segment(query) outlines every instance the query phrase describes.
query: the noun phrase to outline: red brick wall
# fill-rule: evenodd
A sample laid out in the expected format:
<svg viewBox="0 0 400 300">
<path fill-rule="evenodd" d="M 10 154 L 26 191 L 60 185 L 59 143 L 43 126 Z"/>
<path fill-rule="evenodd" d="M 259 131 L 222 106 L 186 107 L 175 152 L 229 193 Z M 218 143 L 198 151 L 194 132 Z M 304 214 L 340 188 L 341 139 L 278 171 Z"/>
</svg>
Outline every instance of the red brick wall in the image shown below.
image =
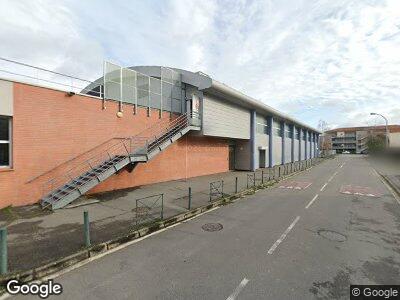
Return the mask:
<svg viewBox="0 0 400 300">
<path fill-rule="evenodd" d="M 10 205 L 18 206 L 37 202 L 42 194 L 43 183 L 47 181 L 56 174 L 63 174 L 75 157 L 79 156 L 97 146 L 103 143 L 109 143 L 111 138 L 132 136 L 154 123 L 160 121 L 158 111 L 153 110 L 148 118 L 145 109 L 139 108 L 137 114 L 133 115 L 131 106 L 124 105 L 124 114 L 122 118 L 117 118 L 118 104 L 114 102 L 108 101 L 106 110 L 102 110 L 102 104 L 100 100 L 78 95 L 70 97 L 63 92 L 14 82 L 13 152 L 13 170 L 0 170 L 0 208 Z M 147 163 L 143 163 L 136 167 L 132 173 L 125 171 L 111 177 L 93 189 L 90 193 L 100 192 L 158 182 L 185 178 L 228 171 L 228 145 L 225 140 L 192 135 L 183 137 Z M 169 113 L 164 113 L 162 117 L 165 121 L 169 122 Z"/>
</svg>

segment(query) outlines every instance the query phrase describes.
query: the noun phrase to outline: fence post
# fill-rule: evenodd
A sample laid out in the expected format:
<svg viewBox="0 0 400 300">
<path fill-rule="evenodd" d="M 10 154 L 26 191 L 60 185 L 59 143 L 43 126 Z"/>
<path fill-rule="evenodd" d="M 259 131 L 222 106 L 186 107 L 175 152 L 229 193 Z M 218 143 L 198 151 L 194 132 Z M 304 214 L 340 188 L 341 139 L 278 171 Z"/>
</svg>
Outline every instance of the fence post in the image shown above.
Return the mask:
<svg viewBox="0 0 400 300">
<path fill-rule="evenodd" d="M 164 194 L 161 194 L 161 219 L 162 221 L 164 216 L 163 207 L 164 209 L 163 204 L 163 198 Z"/>
<path fill-rule="evenodd" d="M 238 177 L 236 177 L 235 180 L 235 194 L 239 193 L 238 192 Z"/>
<path fill-rule="evenodd" d="M 84 211 L 84 235 L 85 245 L 86 247 L 90 247 L 91 244 L 90 239 L 90 227 L 88 211 Z"/>
<path fill-rule="evenodd" d="M 8 271 L 8 262 L 7 243 L 7 229 L 5 228 L 0 228 L 0 274 L 5 275 Z"/>
<path fill-rule="evenodd" d="M 192 209 L 191 208 L 192 194 L 192 192 L 191 187 L 189 187 L 188 190 L 188 210 Z"/>
</svg>

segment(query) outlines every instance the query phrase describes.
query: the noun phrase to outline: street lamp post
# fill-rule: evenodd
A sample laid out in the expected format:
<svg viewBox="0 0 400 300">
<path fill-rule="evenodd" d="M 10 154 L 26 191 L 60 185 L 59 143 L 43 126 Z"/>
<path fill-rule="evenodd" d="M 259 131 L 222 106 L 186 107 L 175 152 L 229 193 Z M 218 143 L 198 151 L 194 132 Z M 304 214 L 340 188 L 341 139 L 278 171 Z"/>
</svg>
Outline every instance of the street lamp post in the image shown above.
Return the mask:
<svg viewBox="0 0 400 300">
<path fill-rule="evenodd" d="M 386 124 L 385 128 L 386 133 L 385 144 L 386 149 L 388 148 L 389 144 L 389 137 L 388 122 L 387 118 L 380 114 L 376 113 L 370 113 L 370 115 L 376 115 L 380 116 L 384 119 Z"/>
</svg>

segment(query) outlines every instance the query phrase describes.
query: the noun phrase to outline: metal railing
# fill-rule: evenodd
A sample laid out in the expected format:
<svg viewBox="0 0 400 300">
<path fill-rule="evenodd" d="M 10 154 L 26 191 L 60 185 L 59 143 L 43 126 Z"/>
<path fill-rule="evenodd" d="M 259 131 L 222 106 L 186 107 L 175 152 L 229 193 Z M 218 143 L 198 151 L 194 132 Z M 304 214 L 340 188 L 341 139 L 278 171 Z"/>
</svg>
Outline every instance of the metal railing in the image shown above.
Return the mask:
<svg viewBox="0 0 400 300">
<path fill-rule="evenodd" d="M 41 84 L 47 87 L 62 90 L 68 92 L 72 92 L 76 94 L 81 94 L 86 95 L 90 91 L 93 96 L 101 98 L 103 94 L 103 87 L 100 87 L 99 91 L 86 90 L 87 86 L 95 80 L 88 80 L 54 71 L 9 59 L 0 57 L 0 74 L 6 74 L 6 79 L 15 80 L 22 80 L 30 84 Z"/>
<path fill-rule="evenodd" d="M 135 220 L 136 226 L 140 225 L 144 223 L 153 222 L 161 219 L 162 221 L 164 218 L 164 194 L 158 194 L 156 195 L 148 196 L 136 200 L 136 207 L 132 210 L 135 214 Z"/>
<path fill-rule="evenodd" d="M 209 196 L 209 200 L 210 202 L 216 199 L 218 199 L 224 196 L 224 181 L 222 180 L 218 180 L 220 181 L 215 181 L 210 183 Z"/>
<path fill-rule="evenodd" d="M 88 154 L 73 161 L 73 165 L 63 170 L 57 170 L 60 174 L 56 174 L 54 177 L 43 184 L 42 193 L 42 197 L 47 195 L 88 172 L 93 172 L 99 166 L 111 160 L 114 165 L 128 157 L 134 154 L 141 154 L 145 155 L 156 147 L 162 144 L 178 132 L 188 126 L 188 114 L 185 113 L 166 123 L 164 119 L 151 126 L 134 136 L 125 138 L 119 138 L 117 142 L 104 148 L 100 147 L 101 149 L 95 148 Z M 52 195 L 55 196 L 63 197 L 63 193 L 60 191 Z M 79 189 L 79 184 L 75 182 L 75 189 Z M 74 189 L 69 190 L 73 191 Z"/>
</svg>

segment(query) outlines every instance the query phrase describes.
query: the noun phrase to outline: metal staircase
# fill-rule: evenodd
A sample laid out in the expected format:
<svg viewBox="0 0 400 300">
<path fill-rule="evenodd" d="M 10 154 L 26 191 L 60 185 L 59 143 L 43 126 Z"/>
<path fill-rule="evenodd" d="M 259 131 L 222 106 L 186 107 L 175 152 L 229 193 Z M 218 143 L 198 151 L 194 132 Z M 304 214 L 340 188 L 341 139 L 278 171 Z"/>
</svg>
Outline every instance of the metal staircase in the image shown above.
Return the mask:
<svg viewBox="0 0 400 300">
<path fill-rule="evenodd" d="M 181 115 L 169 122 L 161 121 L 135 136 L 120 139 L 115 143 L 89 157 L 74 162 L 73 166 L 66 171 L 46 182 L 43 188 L 43 197 L 40 201 L 42 208 L 58 209 L 64 207 L 97 185 L 122 169 L 127 167 L 131 172 L 137 164 L 141 162 L 145 163 L 162 151 L 174 142 L 191 130 L 200 130 L 200 121 L 197 114 L 189 113 Z"/>
</svg>

